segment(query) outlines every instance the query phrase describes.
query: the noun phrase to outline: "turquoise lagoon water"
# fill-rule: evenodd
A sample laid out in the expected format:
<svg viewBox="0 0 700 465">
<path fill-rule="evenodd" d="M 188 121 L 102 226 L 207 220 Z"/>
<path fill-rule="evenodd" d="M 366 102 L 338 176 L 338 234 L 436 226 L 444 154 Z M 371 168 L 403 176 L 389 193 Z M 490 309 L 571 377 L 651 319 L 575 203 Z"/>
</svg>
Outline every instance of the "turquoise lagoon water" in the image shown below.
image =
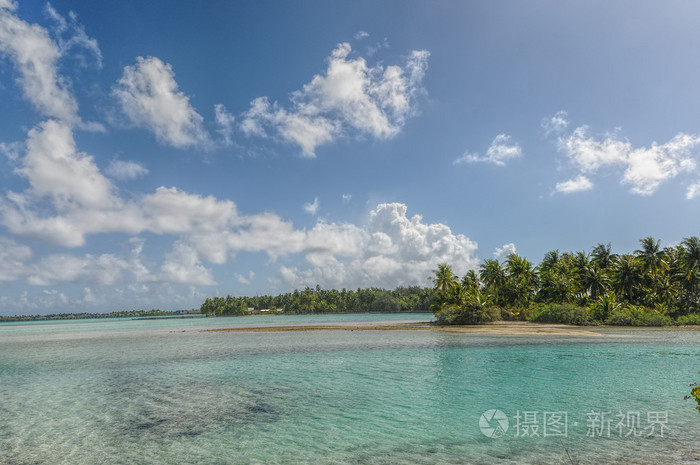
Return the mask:
<svg viewBox="0 0 700 465">
<path fill-rule="evenodd" d="M 432 315 L 384 315 L 282 316 L 145 320 L 115 319 L 0 324 L 0 464 L 475 464 L 700 463 L 700 417 L 690 400 L 683 401 L 691 382 L 700 380 L 700 331 L 692 329 L 595 329 L 599 337 L 507 336 L 416 331 L 201 332 L 216 327 L 310 324 L 361 324 L 382 321 L 428 321 Z M 508 423 L 498 421 L 485 411 L 500 409 Z"/>
</svg>

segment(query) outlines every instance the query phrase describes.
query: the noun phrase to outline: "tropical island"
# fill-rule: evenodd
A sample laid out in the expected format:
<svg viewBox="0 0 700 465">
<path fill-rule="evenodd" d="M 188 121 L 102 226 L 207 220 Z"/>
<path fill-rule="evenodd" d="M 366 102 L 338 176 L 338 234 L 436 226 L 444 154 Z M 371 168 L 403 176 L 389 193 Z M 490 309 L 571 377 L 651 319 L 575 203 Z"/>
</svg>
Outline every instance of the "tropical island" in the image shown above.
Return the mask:
<svg viewBox="0 0 700 465">
<path fill-rule="evenodd" d="M 470 270 L 463 276 L 456 275 L 448 263 L 439 264 L 432 277 L 433 287 L 409 286 L 388 290 L 377 288 L 349 290 L 323 289 L 319 286 L 276 295 L 210 297 L 197 309 L 171 311 L 153 310 L 116 311 L 109 313 L 83 313 L 42 315 L 0 316 L 0 321 L 29 321 L 40 320 L 119 317 L 228 316 L 289 314 L 433 312 L 437 325 L 471 325 L 503 321 L 584 325 L 651 326 L 684 325 L 700 325 L 700 238 L 693 236 L 672 247 L 660 248 L 660 241 L 649 236 L 640 240 L 640 248 L 629 254 L 613 254 L 610 244 L 598 244 L 589 252 L 548 252 L 537 266 L 515 253 L 508 254 L 502 262 L 495 258 L 485 259 L 476 270 Z"/>
<path fill-rule="evenodd" d="M 457 276 L 448 263 L 439 264 L 434 272 L 432 288 L 410 287 L 387 291 L 382 289 L 324 290 L 319 287 L 273 296 L 207 298 L 200 309 L 201 313 L 215 315 L 246 315 L 254 312 L 289 313 L 328 313 L 430 311 L 435 314 L 437 325 L 466 325 L 502 321 L 522 321 L 584 325 L 602 324 L 630 326 L 700 325 L 700 238 L 694 237 L 686 238 L 676 246 L 661 249 L 659 240 L 647 237 L 640 240 L 640 248 L 631 254 L 613 254 L 610 244 L 597 244 L 590 253 L 584 251 L 560 253 L 557 249 L 547 253 L 537 266 L 513 252 L 502 262 L 494 258 L 484 260 L 477 270 L 470 270 L 462 277 Z"/>
</svg>

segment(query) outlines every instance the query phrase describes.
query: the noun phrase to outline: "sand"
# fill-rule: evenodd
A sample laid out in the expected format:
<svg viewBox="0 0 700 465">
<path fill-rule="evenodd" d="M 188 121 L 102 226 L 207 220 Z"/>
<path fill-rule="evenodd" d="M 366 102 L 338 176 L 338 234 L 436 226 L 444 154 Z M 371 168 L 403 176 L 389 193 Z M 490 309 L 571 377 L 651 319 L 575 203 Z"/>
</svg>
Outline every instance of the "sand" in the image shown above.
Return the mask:
<svg viewBox="0 0 700 465">
<path fill-rule="evenodd" d="M 561 324 L 541 324 L 525 322 L 499 322 L 483 325 L 470 325 L 438 326 L 427 323 L 402 323 L 339 325 L 328 325 L 324 324 L 304 325 L 241 327 L 202 330 L 206 332 L 286 332 L 309 331 L 412 331 L 416 330 L 429 331 L 438 331 L 452 333 L 464 333 L 502 335 L 544 335 L 592 337 L 601 337 L 605 334 L 581 327 Z"/>
</svg>

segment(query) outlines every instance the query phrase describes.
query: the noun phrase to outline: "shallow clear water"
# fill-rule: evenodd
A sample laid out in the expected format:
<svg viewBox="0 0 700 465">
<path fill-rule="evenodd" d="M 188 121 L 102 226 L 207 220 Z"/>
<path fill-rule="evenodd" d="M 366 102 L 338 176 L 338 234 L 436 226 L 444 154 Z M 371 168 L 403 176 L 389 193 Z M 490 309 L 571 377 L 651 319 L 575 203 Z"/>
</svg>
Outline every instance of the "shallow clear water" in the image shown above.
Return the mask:
<svg viewBox="0 0 700 465">
<path fill-rule="evenodd" d="M 332 331 L 260 333 L 202 332 L 206 328 L 310 323 L 357 324 L 385 321 L 427 321 L 431 315 L 336 315 L 150 320 L 93 320 L 0 324 L 0 464 L 351 464 L 592 463 L 699 463 L 700 414 L 682 397 L 689 393 L 688 383 L 700 380 L 700 331 L 692 329 L 599 329 L 601 337 L 504 336 L 417 331 Z M 484 411 L 499 409 L 509 421 L 506 433 L 493 439 L 482 433 L 479 422 Z M 567 421 L 545 425 L 555 411 Z M 523 438 L 523 432 L 536 432 L 540 436 Z"/>
</svg>

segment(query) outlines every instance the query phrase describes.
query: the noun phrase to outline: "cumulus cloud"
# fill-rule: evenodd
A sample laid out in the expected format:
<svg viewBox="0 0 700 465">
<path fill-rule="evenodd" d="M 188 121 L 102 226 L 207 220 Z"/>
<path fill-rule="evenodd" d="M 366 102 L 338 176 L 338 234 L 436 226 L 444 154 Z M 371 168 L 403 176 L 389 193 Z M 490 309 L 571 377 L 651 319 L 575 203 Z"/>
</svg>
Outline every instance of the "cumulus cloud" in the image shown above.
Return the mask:
<svg viewBox="0 0 700 465">
<path fill-rule="evenodd" d="M 303 206 L 304 211 L 312 215 L 316 215 L 318 212 L 320 205 L 318 197 L 315 197 L 313 202 L 311 203 L 305 203 Z"/>
<path fill-rule="evenodd" d="M 124 273 L 130 269 L 130 263 L 124 258 L 109 254 L 77 256 L 66 254 L 53 254 L 43 258 L 37 263 L 30 266 L 27 272 L 27 282 L 32 285 L 47 286 L 63 282 L 95 282 L 102 285 L 112 285 L 122 281 Z"/>
<path fill-rule="evenodd" d="M 139 163 L 134 161 L 124 161 L 115 159 L 111 161 L 107 168 L 105 170 L 105 174 L 111 178 L 124 181 L 134 180 L 146 176 L 149 172 L 149 170 Z"/>
<path fill-rule="evenodd" d="M 122 76 L 113 90 L 113 94 L 118 100 L 125 115 L 134 124 L 152 131 L 159 142 L 179 148 L 194 146 L 206 146 L 209 142 L 209 138 L 202 125 L 203 119 L 190 104 L 189 99 L 178 87 L 171 65 L 165 63 L 155 57 L 138 57 L 135 65 L 125 67 Z"/>
<path fill-rule="evenodd" d="M 79 123 L 77 100 L 70 94 L 68 82 L 57 73 L 57 62 L 61 55 L 61 51 L 57 45 L 49 36 L 47 30 L 37 25 L 32 25 L 18 18 L 14 13 L 16 5 L 8 1 L 0 6 L 0 52 L 12 60 L 19 74 L 17 80 L 25 96 L 42 115 L 57 119 L 68 124 L 75 124 Z"/>
<path fill-rule="evenodd" d="M 251 101 L 251 108 L 243 115 L 240 126 L 245 134 L 265 137 L 272 134 L 301 147 L 303 156 L 314 157 L 317 146 L 329 143 L 344 134 L 368 135 L 381 139 L 391 138 L 400 132 L 407 119 L 415 113 L 415 98 L 421 90 L 421 83 L 427 68 L 428 51 L 411 51 L 403 68 L 397 65 L 369 67 L 363 58 L 350 58 L 351 46 L 342 42 L 331 54 L 325 74 L 316 76 L 300 90 L 291 93 L 291 105 L 289 110 L 276 102 L 272 105 L 265 96 Z"/>
<path fill-rule="evenodd" d="M 142 244 L 137 244 L 131 256 L 100 255 L 73 256 L 69 254 L 51 255 L 32 265 L 24 263 L 31 258 L 31 250 L 13 243 L 5 246 L 5 256 L 14 258 L 12 269 L 25 271 L 5 273 L 6 280 L 25 279 L 28 283 L 45 286 L 63 282 L 96 282 L 101 285 L 123 283 L 127 277 L 137 283 L 170 283 L 192 285 L 212 285 L 216 283 L 212 270 L 204 265 L 202 258 L 214 263 L 223 263 L 238 252 L 264 252 L 273 260 L 291 258 L 300 254 L 306 259 L 307 267 L 280 265 L 278 279 L 286 286 L 300 286 L 320 284 L 327 286 L 391 286 L 425 284 L 436 264 L 442 261 L 450 261 L 460 274 L 476 266 L 476 244 L 464 236 L 453 234 L 447 225 L 423 223 L 421 216 L 406 217 L 407 206 L 400 204 L 381 204 L 374 209 L 365 225 L 319 222 L 309 231 L 297 229 L 274 214 L 267 213 L 247 216 L 238 215 L 232 203 L 194 196 L 176 191 L 162 190 L 155 194 L 159 208 L 151 210 L 144 199 L 137 216 L 126 204 L 119 217 L 123 223 L 109 222 L 107 230 L 124 232 L 135 225 L 124 226 L 140 218 L 139 229 L 162 234 L 175 234 L 178 238 L 158 271 L 148 270 L 140 260 Z M 167 206 L 182 205 L 183 201 L 190 204 L 183 212 Z"/>
<path fill-rule="evenodd" d="M 170 282 L 174 283 L 209 286 L 216 284 L 211 270 L 203 266 L 199 257 L 195 249 L 191 246 L 183 242 L 176 242 L 172 251 L 166 255 L 166 259 L 159 273 L 152 279 L 159 282 Z"/>
<path fill-rule="evenodd" d="M 522 148 L 516 143 L 511 143 L 510 136 L 504 134 L 500 134 L 495 137 L 487 151 L 485 157 L 478 154 L 474 154 L 467 152 L 455 160 L 454 164 L 481 162 L 485 162 L 494 164 L 498 166 L 505 166 L 507 162 L 522 155 Z"/>
<path fill-rule="evenodd" d="M 212 270 L 204 265 L 203 260 L 216 264 L 223 264 L 240 252 L 264 252 L 273 262 L 302 254 L 309 266 L 304 269 L 284 264 L 279 267 L 280 281 L 287 285 L 304 285 L 313 281 L 329 286 L 377 285 L 386 287 L 425 283 L 437 262 L 450 260 L 459 272 L 476 265 L 476 245 L 463 235 L 454 235 L 445 224 L 424 224 L 419 215 L 408 218 L 404 204 L 381 204 L 371 212 L 367 224 L 331 223 L 320 221 L 310 230 L 296 229 L 293 224 L 272 213 L 241 215 L 232 201 L 194 195 L 174 188 L 161 187 L 153 193 L 127 200 L 120 198 L 106 179 L 100 176 L 90 157 L 76 151 L 63 127 L 56 123 L 29 135 L 31 141 L 57 130 L 59 150 L 49 153 L 28 143 L 27 157 L 45 157 L 24 172 L 31 182 L 46 176 L 46 180 L 24 193 L 11 195 L 0 202 L 0 216 L 8 230 L 20 237 L 32 237 L 69 247 L 82 246 L 87 235 L 102 233 L 125 233 L 133 236 L 144 232 L 174 236 L 175 244 L 158 271 L 151 271 L 142 264 L 140 256 L 143 245 L 138 242 L 131 256 L 55 254 L 31 265 L 25 263 L 31 256 L 31 250 L 12 243 L 4 243 L 4 256 L 17 272 L 4 272 L 5 279 L 24 279 L 29 283 L 44 286 L 62 282 L 94 281 L 101 285 L 122 282 L 128 274 L 137 283 L 170 283 L 192 285 L 212 285 L 216 283 Z M 72 185 L 65 179 L 55 179 L 34 168 L 44 164 L 75 165 L 74 173 L 85 173 L 86 183 Z M 37 203 L 37 197 L 50 199 L 53 212 Z M 319 202 L 316 198 L 308 209 L 317 211 Z"/>
<path fill-rule="evenodd" d="M 267 254 L 270 266 L 279 270 L 280 281 L 288 285 L 311 281 L 330 286 L 425 284 L 437 262 L 450 260 L 459 273 L 476 265 L 476 245 L 464 236 L 453 234 L 447 225 L 424 223 L 420 216 L 406 217 L 407 207 L 402 204 L 378 204 L 365 224 L 317 222 L 311 229 L 301 229 L 272 212 L 241 214 L 234 202 L 163 186 L 149 193 L 123 193 L 111 180 L 131 180 L 148 174 L 148 170 L 137 162 L 112 160 L 102 173 L 93 156 L 78 149 L 73 131 L 90 126 L 78 118 L 78 107 L 68 81 L 60 76 L 55 65 L 69 50 L 82 49 L 101 59 L 97 42 L 87 36 L 73 14 L 63 17 L 50 7 L 45 10 L 54 23 L 55 42 L 44 28 L 24 22 L 15 16 L 16 5 L 7 0 L 0 0 L 0 52 L 13 62 L 25 97 L 47 119 L 28 131 L 24 144 L 1 144 L 0 149 L 27 184 L 22 192 L 7 191 L 0 198 L 0 223 L 14 238 L 0 238 L 0 282 L 20 281 L 43 288 L 38 295 L 0 296 L 0 304 L 28 310 L 53 305 L 94 305 L 98 302 L 159 306 L 152 295 L 159 293 L 173 305 L 201 298 L 194 287 L 216 285 L 211 265 L 224 264 L 242 252 Z M 364 59 L 351 56 L 350 46 L 342 43 L 330 54 L 327 69 L 291 95 L 291 104 L 283 106 L 260 97 L 239 122 L 221 104 L 214 107 L 219 132 L 225 144 L 229 143 L 235 121 L 246 134 L 278 138 L 296 144 L 310 157 L 317 147 L 343 136 L 393 138 L 416 111 L 416 101 L 427 66 L 428 51 L 412 51 L 402 64 L 369 66 Z M 175 81 L 172 66 L 150 56 L 126 67 L 112 92 L 130 122 L 153 132 L 160 143 L 176 147 L 207 146 L 212 143 L 201 119 Z M 122 233 L 131 245 L 130 252 L 94 254 L 66 251 L 36 257 L 31 248 L 17 241 L 30 238 L 66 248 L 83 246 L 90 235 Z M 146 243 L 140 234 L 165 236 L 157 242 L 169 241 L 173 248 L 158 260 L 144 254 Z M 319 202 L 317 198 L 308 206 L 311 213 L 318 214 Z M 242 283 L 254 280 L 252 274 L 235 276 Z M 73 283 L 59 291 L 47 287 Z"/>
<path fill-rule="evenodd" d="M 501 247 L 497 247 L 494 252 L 494 257 L 500 260 L 505 259 L 508 255 L 516 253 L 516 248 L 514 243 L 508 243 Z"/>
<path fill-rule="evenodd" d="M 559 148 L 579 171 L 578 183 L 568 182 L 559 184 L 565 188 L 569 188 L 569 192 L 573 192 L 572 188 L 583 187 L 591 188 L 593 184 L 586 184 L 584 175 L 592 175 L 603 169 L 617 169 L 622 171 L 621 183 L 629 186 L 632 193 L 643 195 L 653 194 L 662 183 L 683 173 L 693 172 L 697 165 L 696 160 L 698 148 L 700 144 L 700 136 L 680 133 L 664 144 L 653 143 L 648 147 L 633 147 L 629 141 L 621 140 L 614 134 L 608 135 L 601 139 L 590 136 L 588 126 L 577 127 L 569 136 L 559 138 Z"/>
<path fill-rule="evenodd" d="M 390 288 L 402 285 L 426 284 L 432 271 L 439 262 L 450 261 L 456 272 L 461 274 L 477 266 L 478 261 L 475 255 L 477 245 L 464 236 L 453 234 L 448 226 L 441 224 L 426 224 L 418 214 L 410 218 L 406 216 L 407 208 L 403 203 L 379 204 L 371 213 L 367 224 L 361 227 L 347 224 L 320 223 L 308 234 L 306 251 L 307 268 L 282 265 L 279 271 L 278 279 L 289 286 L 300 287 L 318 284 L 329 287 L 382 286 Z"/>
<path fill-rule="evenodd" d="M 251 107 L 244 115 L 240 125 L 243 132 L 248 136 L 267 137 L 266 127 L 273 129 L 284 139 L 297 144 L 302 150 L 302 155 L 306 157 L 315 157 L 315 147 L 331 142 L 340 131 L 340 123 L 329 119 L 323 116 L 289 112 L 276 103 L 272 106 L 266 97 L 259 97 L 251 102 Z"/>
<path fill-rule="evenodd" d="M 589 190 L 593 188 L 593 184 L 585 175 L 579 175 L 574 178 L 567 181 L 561 182 L 556 184 L 555 189 L 558 192 L 567 193 L 571 193 Z"/>
<path fill-rule="evenodd" d="M 114 204 L 113 188 L 110 182 L 101 174 L 92 157 L 77 150 L 70 127 L 55 120 L 50 120 L 29 131 L 26 146 L 26 153 L 22 161 L 22 168 L 18 171 L 27 178 L 34 192 L 40 196 L 50 196 L 59 208 L 75 207 L 110 207 Z"/>
</svg>

